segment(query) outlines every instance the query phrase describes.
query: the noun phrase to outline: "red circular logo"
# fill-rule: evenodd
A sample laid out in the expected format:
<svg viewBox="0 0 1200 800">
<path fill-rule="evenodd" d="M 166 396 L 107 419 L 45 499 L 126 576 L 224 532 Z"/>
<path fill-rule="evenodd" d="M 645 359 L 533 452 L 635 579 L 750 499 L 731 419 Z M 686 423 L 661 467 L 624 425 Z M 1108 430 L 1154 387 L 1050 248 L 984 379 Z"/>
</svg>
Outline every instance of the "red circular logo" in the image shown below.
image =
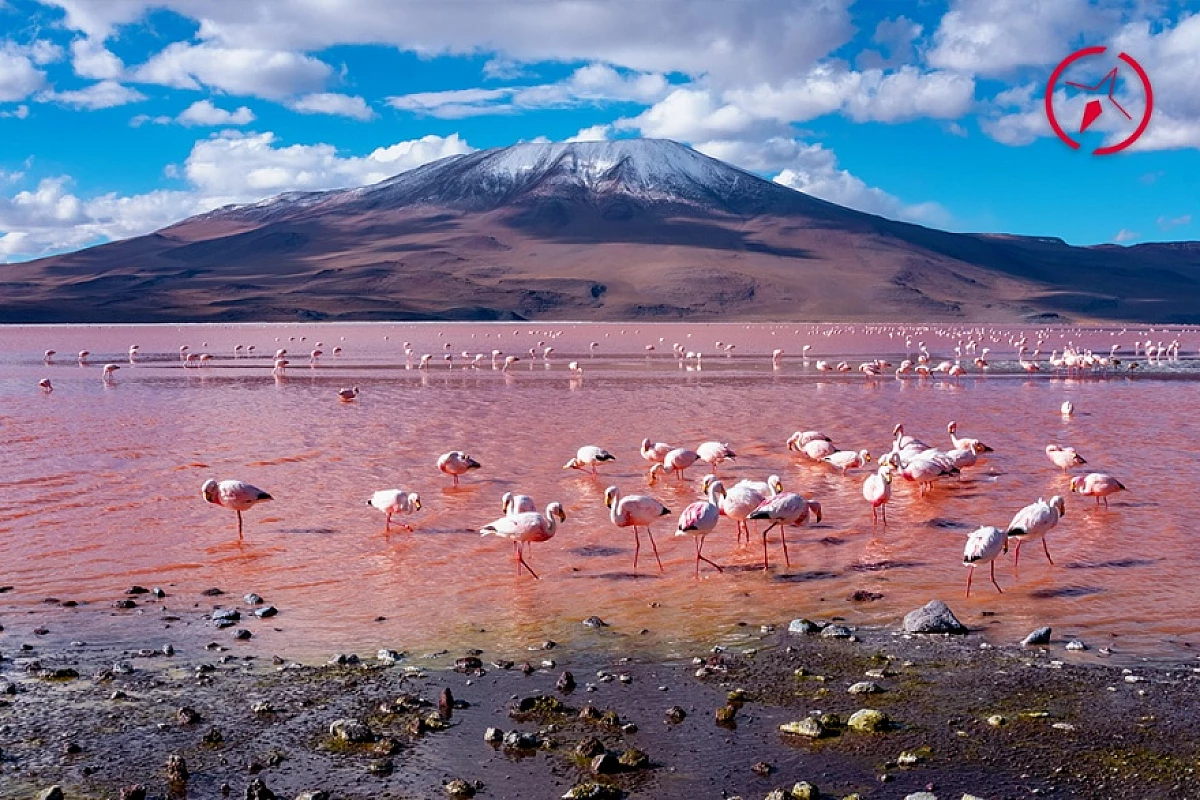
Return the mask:
<svg viewBox="0 0 1200 800">
<path fill-rule="evenodd" d="M 1053 105 L 1053 94 L 1060 77 L 1067 68 L 1080 59 L 1103 54 L 1108 48 L 1104 46 L 1095 46 L 1077 50 L 1061 61 L 1050 76 L 1045 93 L 1045 109 L 1047 118 L 1054 133 L 1072 149 L 1078 149 L 1081 145 L 1065 132 L 1058 120 Z M 1153 92 L 1149 78 L 1140 63 L 1122 51 L 1117 58 L 1130 67 L 1140 79 L 1145 95 L 1145 107 L 1140 121 L 1133 133 L 1117 143 L 1094 150 L 1092 155 L 1108 155 L 1125 149 L 1140 137 L 1147 128 L 1153 110 Z M 1097 84 L 1089 85 L 1067 81 L 1065 85 L 1091 92 L 1103 92 L 1107 86 L 1107 100 L 1119 112 L 1132 121 L 1132 117 L 1114 97 L 1120 67 L 1114 67 Z M 1080 134 L 1099 118 L 1104 109 L 1103 100 L 1096 98 L 1088 101 L 1079 130 Z"/>
</svg>

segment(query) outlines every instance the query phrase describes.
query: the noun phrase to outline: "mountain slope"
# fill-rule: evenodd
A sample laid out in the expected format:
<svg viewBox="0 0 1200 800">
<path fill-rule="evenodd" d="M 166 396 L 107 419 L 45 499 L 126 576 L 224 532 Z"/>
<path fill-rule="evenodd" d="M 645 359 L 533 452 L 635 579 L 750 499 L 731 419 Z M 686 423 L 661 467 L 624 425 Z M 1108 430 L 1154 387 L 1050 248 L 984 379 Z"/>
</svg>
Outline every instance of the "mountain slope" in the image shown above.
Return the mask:
<svg viewBox="0 0 1200 800">
<path fill-rule="evenodd" d="M 1200 243 L 1077 248 L 1052 239 L 947 233 L 856 212 L 780 186 L 667 140 L 624 140 L 612 142 L 521 145 L 446 158 L 367 187 L 286 195 L 196 216 L 149 235 L 33 262 L 0 267 L 0 322 L 293 320 L 298 319 L 481 319 L 556 318 L 1011 320 L 1044 318 L 1200 321 Z"/>
</svg>

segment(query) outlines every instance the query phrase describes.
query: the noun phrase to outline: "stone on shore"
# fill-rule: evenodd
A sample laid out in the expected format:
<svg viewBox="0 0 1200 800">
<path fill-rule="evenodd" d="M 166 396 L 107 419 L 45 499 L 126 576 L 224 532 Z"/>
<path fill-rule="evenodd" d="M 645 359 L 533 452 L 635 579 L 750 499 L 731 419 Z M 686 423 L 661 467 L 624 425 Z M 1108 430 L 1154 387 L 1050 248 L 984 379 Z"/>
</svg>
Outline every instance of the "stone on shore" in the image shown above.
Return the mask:
<svg viewBox="0 0 1200 800">
<path fill-rule="evenodd" d="M 145 786 L 140 783 L 135 785 L 127 786 L 120 789 L 119 796 L 119 800 L 146 800 L 147 790 Z"/>
<path fill-rule="evenodd" d="M 1048 644 L 1051 639 L 1051 633 L 1052 629 L 1048 626 L 1044 626 L 1033 631 L 1024 638 L 1021 643 L 1024 646 L 1039 645 Z"/>
<path fill-rule="evenodd" d="M 852 714 L 846 724 L 849 728 L 863 732 L 881 732 L 887 730 L 891 722 L 886 714 L 876 709 L 861 709 Z"/>
<path fill-rule="evenodd" d="M 816 719 L 812 717 L 805 717 L 796 721 L 785 723 L 779 726 L 780 731 L 785 733 L 813 738 L 819 738 L 825 734 L 824 726 Z"/>
<path fill-rule="evenodd" d="M 885 693 L 886 689 L 875 682 L 869 681 L 861 681 L 850 686 L 847 691 L 851 694 L 856 695 Z"/>
<path fill-rule="evenodd" d="M 816 786 L 807 781 L 795 783 L 790 791 L 790 798 L 793 800 L 819 800 L 819 793 Z"/>
<path fill-rule="evenodd" d="M 462 779 L 453 779 L 444 785 L 445 792 L 452 797 L 457 797 L 468 798 L 474 796 L 476 792 L 475 786 Z"/>
<path fill-rule="evenodd" d="M 247 787 L 243 796 L 243 800 L 277 800 L 276 796 L 266 785 L 262 779 L 254 778 Z"/>
<path fill-rule="evenodd" d="M 174 784 L 179 784 L 184 783 L 189 779 L 189 774 L 186 762 L 181 754 L 176 753 L 168 756 L 166 764 L 166 774 L 168 782 Z"/>
<path fill-rule="evenodd" d="M 804 618 L 793 619 L 789 624 L 788 629 L 788 634 L 816 634 L 822 632 L 822 626 Z"/>
<path fill-rule="evenodd" d="M 924 606 L 909 613 L 904 617 L 903 626 L 904 631 L 908 633 L 927 634 L 968 634 L 968 629 L 958 620 L 950 609 L 943 601 L 934 599 Z"/>
<path fill-rule="evenodd" d="M 330 724 L 329 733 L 339 740 L 354 743 L 368 743 L 374 741 L 374 734 L 366 723 L 360 720 L 352 719 L 339 719 Z"/>
<path fill-rule="evenodd" d="M 913 793 L 905 796 L 904 800 L 937 800 L 936 795 L 930 792 L 924 791 Z"/>
<path fill-rule="evenodd" d="M 64 794 L 61 786 L 55 785 L 40 792 L 36 795 L 36 800 L 64 800 Z"/>
<path fill-rule="evenodd" d="M 588 782 L 580 784 L 572 788 L 562 796 L 563 800 L 620 800 L 624 795 L 620 789 L 608 785 Z"/>
<path fill-rule="evenodd" d="M 330 794 L 323 790 L 311 790 L 300 793 L 294 800 L 330 800 Z"/>
</svg>

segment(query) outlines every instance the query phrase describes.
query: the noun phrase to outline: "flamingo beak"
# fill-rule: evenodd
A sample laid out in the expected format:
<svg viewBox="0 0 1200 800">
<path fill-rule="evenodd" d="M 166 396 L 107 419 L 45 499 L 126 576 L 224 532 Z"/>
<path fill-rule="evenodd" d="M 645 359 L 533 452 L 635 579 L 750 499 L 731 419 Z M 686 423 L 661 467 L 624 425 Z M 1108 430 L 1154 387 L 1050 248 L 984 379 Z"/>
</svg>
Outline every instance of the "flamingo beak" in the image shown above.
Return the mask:
<svg viewBox="0 0 1200 800">
<path fill-rule="evenodd" d="M 414 506 L 415 510 L 421 510 L 422 506 L 421 503 L 422 502 L 418 499 L 414 501 Z"/>
</svg>

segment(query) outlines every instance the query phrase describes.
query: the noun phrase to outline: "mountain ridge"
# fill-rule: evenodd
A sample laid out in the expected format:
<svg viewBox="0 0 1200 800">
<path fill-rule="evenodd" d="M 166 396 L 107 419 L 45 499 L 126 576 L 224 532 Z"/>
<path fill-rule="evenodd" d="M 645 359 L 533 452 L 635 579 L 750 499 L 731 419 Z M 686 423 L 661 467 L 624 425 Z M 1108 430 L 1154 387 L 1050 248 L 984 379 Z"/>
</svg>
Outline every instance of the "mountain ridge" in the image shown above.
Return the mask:
<svg viewBox="0 0 1200 800">
<path fill-rule="evenodd" d="M 281 321 L 292 319 L 774 319 L 804 321 L 836 319 L 1007 321 L 1034 319 L 1200 322 L 1200 242 L 1074 247 L 1052 237 L 950 233 L 847 209 L 777 184 L 668 140 L 626 139 L 606 142 L 521 144 L 444 158 L 365 187 L 292 193 L 206 212 L 147 235 L 3 268 L 0 279 L 0 322 Z"/>
</svg>

